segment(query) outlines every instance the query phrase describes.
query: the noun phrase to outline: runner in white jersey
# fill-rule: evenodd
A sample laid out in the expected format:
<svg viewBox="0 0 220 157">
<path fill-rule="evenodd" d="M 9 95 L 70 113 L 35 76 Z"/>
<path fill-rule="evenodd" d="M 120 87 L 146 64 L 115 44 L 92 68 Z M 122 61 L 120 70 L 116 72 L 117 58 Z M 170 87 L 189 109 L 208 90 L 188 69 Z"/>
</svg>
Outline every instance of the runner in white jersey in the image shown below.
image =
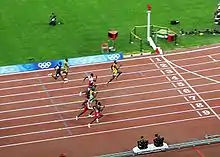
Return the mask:
<svg viewBox="0 0 220 157">
<path fill-rule="evenodd" d="M 89 84 L 88 89 L 89 90 L 94 86 L 96 81 L 97 81 L 97 76 L 93 76 L 95 75 L 92 73 L 91 73 L 85 77 L 83 81 L 84 82 L 87 78 L 89 81 L 89 83 L 88 86 Z"/>
<path fill-rule="evenodd" d="M 89 75 L 88 74 L 89 86 L 93 84 L 95 80 L 95 77 L 94 79 L 93 74 Z"/>
</svg>

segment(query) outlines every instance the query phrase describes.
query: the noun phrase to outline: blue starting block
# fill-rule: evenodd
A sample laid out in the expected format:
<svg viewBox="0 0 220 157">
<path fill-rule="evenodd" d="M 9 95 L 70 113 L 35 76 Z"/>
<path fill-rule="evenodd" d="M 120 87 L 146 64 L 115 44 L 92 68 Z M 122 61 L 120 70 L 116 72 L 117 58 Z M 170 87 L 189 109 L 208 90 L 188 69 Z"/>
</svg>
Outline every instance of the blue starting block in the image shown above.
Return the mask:
<svg viewBox="0 0 220 157">
<path fill-rule="evenodd" d="M 138 146 L 137 146 L 132 149 L 134 154 L 143 154 L 155 152 L 167 150 L 169 148 L 168 145 L 169 144 L 163 143 L 163 146 L 159 147 L 157 147 L 153 144 L 148 144 L 148 148 L 146 149 L 139 149 Z"/>
</svg>

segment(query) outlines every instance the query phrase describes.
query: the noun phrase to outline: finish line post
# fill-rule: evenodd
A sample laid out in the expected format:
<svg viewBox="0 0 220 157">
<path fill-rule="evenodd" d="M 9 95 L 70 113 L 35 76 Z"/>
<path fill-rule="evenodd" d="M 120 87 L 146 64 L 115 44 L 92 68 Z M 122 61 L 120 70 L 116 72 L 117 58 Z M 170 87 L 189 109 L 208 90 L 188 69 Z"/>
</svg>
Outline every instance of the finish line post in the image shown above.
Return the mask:
<svg viewBox="0 0 220 157">
<path fill-rule="evenodd" d="M 147 41 L 149 41 L 150 35 L 150 22 L 151 18 L 150 20 L 151 10 L 151 6 L 149 3 L 147 6 Z"/>
</svg>

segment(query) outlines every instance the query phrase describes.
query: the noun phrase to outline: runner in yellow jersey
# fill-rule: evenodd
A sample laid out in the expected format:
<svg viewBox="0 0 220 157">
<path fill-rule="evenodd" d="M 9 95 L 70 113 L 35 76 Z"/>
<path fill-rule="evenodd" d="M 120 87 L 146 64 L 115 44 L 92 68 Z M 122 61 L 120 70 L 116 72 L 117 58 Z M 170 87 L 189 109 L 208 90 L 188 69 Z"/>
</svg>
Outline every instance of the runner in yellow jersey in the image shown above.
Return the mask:
<svg viewBox="0 0 220 157">
<path fill-rule="evenodd" d="M 117 78 L 123 73 L 118 69 L 120 69 L 120 65 L 119 67 L 118 64 L 116 60 L 115 60 L 113 64 L 111 66 L 112 74 L 112 78 L 106 83 L 109 84 L 112 80 L 116 79 L 117 81 Z"/>
<path fill-rule="evenodd" d="M 62 73 L 66 75 L 64 75 L 64 80 L 68 82 L 68 78 L 66 77 L 68 77 L 68 73 L 69 69 L 68 59 L 66 58 L 64 61 L 64 65 L 62 69 Z"/>
<path fill-rule="evenodd" d="M 89 103 L 92 105 L 93 102 L 97 100 L 96 98 L 98 93 L 95 85 L 94 87 L 90 89 L 89 94 Z"/>
</svg>

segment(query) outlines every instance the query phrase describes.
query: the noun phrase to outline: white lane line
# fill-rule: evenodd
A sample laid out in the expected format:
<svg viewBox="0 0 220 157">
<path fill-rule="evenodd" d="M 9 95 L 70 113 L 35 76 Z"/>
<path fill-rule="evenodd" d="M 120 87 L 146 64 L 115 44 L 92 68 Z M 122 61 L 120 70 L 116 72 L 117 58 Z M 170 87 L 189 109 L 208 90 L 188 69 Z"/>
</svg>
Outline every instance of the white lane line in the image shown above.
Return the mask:
<svg viewBox="0 0 220 157">
<path fill-rule="evenodd" d="M 163 59 L 168 66 L 170 68 L 167 70 L 171 71 L 168 73 L 168 71 L 165 73 L 172 74 L 176 74 L 173 76 L 178 75 L 180 74 L 174 69 L 173 68 L 171 64 L 167 63 L 163 56 L 162 57 Z M 177 90 L 181 97 L 182 95 L 183 97 L 183 92 L 179 89 L 185 89 L 184 85 L 182 88 L 177 88 L 177 86 L 172 82 L 173 81 L 168 78 L 170 77 L 167 77 L 169 81 L 173 86 L 175 90 Z M 202 116 L 200 112 L 196 110 L 192 104 L 190 104 L 190 105 L 199 116 Z M 153 59 L 149 59 L 157 66 L 158 69 L 162 69 L 158 66 L 157 65 L 156 61 L 155 63 Z M 175 72 L 172 71 L 173 69 L 174 71 Z M 162 61 L 161 58 L 160 60 Z M 182 78 L 181 76 L 180 78 Z M 184 82 L 184 79 L 183 80 Z"/>
<path fill-rule="evenodd" d="M 194 109 L 196 109 L 195 105 L 194 107 L 193 104 L 190 103 L 191 107 Z M 205 108 L 204 108 L 202 109 L 207 109 Z M 202 116 L 201 113 L 200 116 Z M 199 111 L 199 113 L 200 113 L 200 112 Z"/>
<path fill-rule="evenodd" d="M 197 56 L 188 58 L 189 57 L 187 57 L 179 59 L 172 59 L 173 62 L 179 61 L 183 61 L 196 60 L 200 60 L 202 58 L 207 58 L 207 55 L 201 55 Z M 213 56 L 219 55 L 220 53 L 216 53 L 214 54 L 210 54 Z M 170 55 L 166 55 L 166 54 L 163 56 L 168 56 Z M 175 55 L 175 54 L 174 53 L 174 55 Z"/>
<path fill-rule="evenodd" d="M 30 77 L 21 79 L 17 79 L 4 81 L 0 81 L 0 83 L 3 83 L 16 82 L 30 80 L 42 78 L 46 78 L 49 76 L 41 76 L 39 77 Z M 148 63 L 146 64 L 138 64 L 126 66 L 122 66 L 121 69 L 127 69 L 125 68 L 144 66 L 148 66 L 153 63 Z M 82 71 L 71 73 L 70 71 L 69 76 L 78 74 L 82 74 L 80 73 L 84 74 L 88 72 L 88 70 L 86 71 Z M 104 69 L 97 69 L 91 70 L 89 71 L 97 72 L 101 71 L 105 71 L 108 69 L 106 68 Z M 213 62 L 203 62 L 201 63 L 193 64 L 195 65 L 208 64 Z M 172 61 L 178 61 L 187 60 L 185 59 L 179 59 L 175 60 Z M 76 81 L 80 79 L 75 79 L 73 80 L 69 80 L 72 81 Z M 207 55 L 203 56 L 201 57 L 207 57 L 205 56 Z M 192 57 L 195 58 L 199 58 L 197 57 Z M 60 83 L 58 82 L 53 82 L 56 83 Z M 188 66 L 190 65 L 185 65 Z M 36 72 L 38 72 L 37 70 Z M 108 76 L 107 74 L 106 76 Z"/>
<path fill-rule="evenodd" d="M 188 103 L 189 99 L 188 98 L 184 96 L 184 98 Z"/>
<path fill-rule="evenodd" d="M 54 111 L 53 113 L 49 113 L 37 114 L 24 116 L 18 117 L 7 118 L 5 119 L 0 119 L 0 122 L 5 121 L 15 120 L 22 119 L 31 118 L 45 116 L 54 114 Z M 188 96 L 192 94 L 190 92 L 189 94 L 181 95 L 170 96 L 164 97 L 154 98 L 152 99 L 148 99 L 144 102 L 150 102 L 159 100 L 163 100 L 167 99 L 176 98 L 184 96 Z M 200 92 L 200 94 L 204 94 L 209 93 L 216 92 L 216 91 L 216 90 L 214 90 L 207 92 L 208 91 L 204 92 Z M 79 102 L 77 103 L 81 103 L 83 102 Z M 72 104 L 75 103 L 74 101 Z M 220 91 L 220 90 L 218 90 L 217 91 L 219 91 Z"/>
<path fill-rule="evenodd" d="M 174 71 L 179 75 L 179 77 L 183 78 L 182 79 L 188 86 L 197 96 L 209 109 L 216 117 L 216 118 L 220 120 L 220 117 L 209 105 L 200 95 L 193 87 L 194 86 L 192 86 L 188 83 L 189 82 L 185 80 L 187 79 L 184 79 L 182 75 L 176 70 L 174 66 L 176 65 L 174 64 L 163 56 L 161 57 L 165 59 L 164 60 L 168 63 L 166 64 L 169 64 Z M 215 81 L 213 82 L 217 83 L 220 81 Z M 179 66 L 177 67 L 180 67 L 181 69 L 185 69 Z"/>
<path fill-rule="evenodd" d="M 204 66 L 208 64 L 214 64 L 212 63 L 216 64 L 215 63 L 214 61 L 209 62 L 211 61 L 207 62 L 204 62 L 200 63 L 188 64 L 180 66 L 182 67 L 188 67 L 201 66 L 203 65 Z M 173 62 L 173 61 L 172 60 L 172 62 Z M 210 67 L 210 69 L 211 69 L 211 68 Z"/>
<path fill-rule="evenodd" d="M 177 90 L 182 96 L 184 94 L 180 91 L 182 90 Z"/>
<path fill-rule="evenodd" d="M 41 90 L 41 91 L 28 92 L 20 93 L 11 94 L 5 95 L 0 96 L 1 99 L 1 97 L 3 98 L 17 96 L 28 95 L 40 93 L 44 93 L 45 92 Z M 73 89 L 85 88 L 88 86 L 84 85 L 79 85 L 81 86 L 75 86 L 62 88 L 50 89 L 45 90 L 49 92 L 50 92 L 66 90 Z M 131 79 L 116 81 L 118 82 L 111 82 L 114 83 L 129 82 L 131 81 L 144 80 L 146 79 L 165 77 L 161 75 L 158 76 L 147 77 L 141 78 Z M 159 83 L 148 84 L 145 86 L 157 85 L 165 83 L 170 83 L 168 82 L 161 82 Z M 101 92 L 110 91 L 118 89 L 119 89 L 121 88 L 117 88 L 115 89 L 111 89 L 99 91 Z M 186 80 L 190 80 L 203 79 L 199 77 L 200 78 L 192 78 Z M 218 75 L 212 75 L 208 77 L 215 77 L 220 76 L 220 74 Z M 96 85 L 101 86 L 99 85 L 104 85 L 107 83 L 99 83 Z M 122 89 L 131 88 L 129 87 L 123 87 Z M 169 81 L 169 77 L 167 77 L 171 75 L 168 75 L 166 76 Z M 72 95 L 78 95 L 78 93 L 74 94 Z M 184 73 L 179 73 L 182 74 Z M 175 82 L 174 80 L 173 82 Z"/>
<path fill-rule="evenodd" d="M 152 115 L 143 116 L 139 117 L 130 118 L 126 118 L 117 120 L 109 121 L 98 123 L 98 125 L 104 125 L 108 124 L 119 123 L 124 122 L 137 120 L 149 118 L 161 117 L 162 116 L 174 115 L 178 114 L 177 115 L 185 113 L 190 113 L 196 111 L 193 109 L 189 109 L 191 110 L 186 110 L 171 112 L 164 113 Z M 60 128 L 45 130 L 30 132 L 15 134 L 3 136 L 0 137 L 0 139 L 3 139 L 17 137 L 21 136 L 32 135 L 44 133 L 48 133 L 62 130 L 72 129 L 81 128 L 86 126 L 88 125 L 80 125 L 76 126 Z M 215 108 L 219 108 L 220 106 L 215 106 Z M 197 110 L 201 110 L 203 109 L 199 109 Z"/>
<path fill-rule="evenodd" d="M 76 93 L 72 93 L 74 94 L 59 95 L 61 96 L 46 97 L 33 99 L 28 99 L 19 101 L 15 101 L 3 103 L 0 104 L 0 106 L 9 105 L 15 104 L 28 102 L 32 102 L 44 100 L 54 99 L 58 98 L 73 97 L 78 97 L 80 96 Z M 99 100 L 104 100 L 108 98 L 108 99 L 111 98 L 125 97 L 135 95 L 139 95 L 139 93 L 133 93 L 131 94 L 123 95 L 110 97 L 102 98 Z M 164 89 L 160 90 L 150 91 L 142 92 L 146 94 L 147 93 L 152 93 L 164 91 L 169 90 L 175 90 L 172 88 L 168 89 Z M 201 86 L 205 86 L 210 84 L 201 84 L 203 85 L 198 85 Z M 183 87 L 178 88 L 181 89 L 185 87 Z M 197 84 L 196 86 L 198 86 Z M 114 90 L 113 88 L 112 90 Z M 77 102 L 79 102 L 78 100 Z"/>
<path fill-rule="evenodd" d="M 43 80 L 39 79 L 37 80 L 41 83 L 39 84 L 42 84 L 42 89 L 46 94 L 49 99 L 51 104 L 55 104 L 55 101 L 54 103 L 53 99 L 50 98 L 51 96 L 49 92 L 48 92 L 46 87 L 42 81 Z M 59 116 L 60 120 L 61 120 L 65 119 L 61 113 L 56 114 Z M 64 126 L 64 127 L 68 128 L 68 125 L 66 121 L 62 121 L 62 123 Z M 59 106 L 55 106 L 52 108 L 54 108 L 56 112 L 60 112 L 59 108 L 57 107 Z M 69 135 L 73 135 L 72 131 L 68 129 L 66 130 Z M 38 76 L 38 73 L 37 74 Z"/>
<path fill-rule="evenodd" d="M 20 88 L 33 87 L 41 86 L 42 85 L 37 83 L 35 84 L 29 84 L 20 86 L 16 86 L 12 87 L 1 88 L 0 91 L 3 90 L 9 90 L 16 89 Z M 158 71 L 158 69 L 152 69 L 150 70 L 146 70 L 135 72 L 137 71 L 133 72 L 125 72 L 124 75 L 137 74 L 143 73 L 142 74 L 146 72 L 146 73 L 154 71 Z M 197 70 L 196 72 L 208 71 L 213 70 L 219 69 L 219 67 L 215 68 L 213 68 L 207 69 Z M 52 85 L 60 83 L 59 81 L 54 81 L 50 82 L 46 82 L 45 85 Z M 69 80 L 69 82 L 82 81 L 81 77 L 80 79 Z M 102 75 L 104 76 L 99 76 L 99 78 L 111 77 L 110 76 L 112 75 Z M 168 68 L 161 68 L 163 70 Z M 60 88 L 61 90 L 65 88 Z M 55 89 L 58 90 L 60 89 Z"/>
<path fill-rule="evenodd" d="M 172 53 L 168 54 L 164 54 L 164 56 L 172 56 L 179 55 L 189 53 L 195 52 L 194 53 L 198 52 L 202 52 L 204 51 L 216 49 L 220 48 L 220 45 L 215 46 L 214 44 L 212 47 L 205 48 L 201 48 L 193 50 L 189 50 L 185 51 Z M 136 58 L 132 58 L 121 60 L 120 61 L 120 62 L 124 62 L 138 60 L 142 60 L 156 57 L 154 56 L 142 56 L 144 57 Z M 16 73 L 4 74 L 1 76 L 7 76 L 19 74 L 26 73 L 33 73 L 35 72 L 48 71 L 52 69 L 43 69 L 45 70 L 32 71 L 24 72 Z M 107 62 L 103 63 L 97 63 L 84 65 L 76 66 L 70 66 L 74 68 L 75 67 L 84 67 L 92 65 L 92 66 L 97 65 L 103 65 L 108 64 L 113 62 Z M 203 55 L 199 55 L 199 56 L 203 56 Z M 208 56 L 206 55 L 204 55 L 204 56 Z M 215 52 L 214 54 L 216 54 Z"/>
<path fill-rule="evenodd" d="M 31 110 L 36 109 L 47 108 L 56 106 L 60 106 L 71 105 L 75 102 L 68 102 L 66 103 L 53 104 L 51 106 L 50 104 L 38 106 L 32 107 L 20 108 L 9 110 L 0 111 L 0 114 L 12 112 L 23 111 Z M 159 85 L 167 83 L 170 83 L 168 82 L 159 82 L 161 83 L 156 83 L 153 85 Z M 188 81 L 191 80 L 201 79 L 199 78 L 191 78 L 193 79 L 188 79 Z M 187 100 L 185 101 L 190 101 L 185 97 L 183 97 Z M 214 83 L 210 83 L 210 85 L 212 84 L 216 84 Z M 149 86 L 151 85 L 153 84 L 149 84 Z M 134 87 L 135 86 L 131 87 L 134 88 Z M 105 91 L 104 89 L 103 91 Z M 180 90 L 179 92 L 181 92 Z"/>
<path fill-rule="evenodd" d="M 13 87 L 1 88 L 0 90 L 8 90 L 20 88 L 33 87 L 37 86 L 41 86 L 41 84 L 29 84 L 31 85 L 17 86 Z M 53 89 L 47 90 L 50 91 L 57 91 L 62 90 L 75 88 L 86 87 L 86 85 L 80 85 L 82 86 L 70 87 L 65 87 Z M 116 82 L 112 82 L 111 85 L 112 83 L 123 82 L 132 81 L 146 78 L 148 77 L 146 77 L 142 78 L 129 79 L 125 80 L 119 80 Z M 141 73 L 146 72 L 148 72 L 148 70 L 144 70 L 146 71 L 142 71 L 136 72 L 126 73 L 126 75 L 129 74 L 134 74 L 138 73 L 137 74 L 141 72 Z M 48 85 L 54 84 L 59 82 L 48 82 L 43 84 Z M 107 83 L 105 83 L 99 83 L 96 85 L 103 85 Z M 76 80 L 82 82 L 82 79 L 81 79 Z M 104 75 L 107 76 L 112 76 L 110 75 Z M 101 76 L 98 78 L 103 77 L 105 76 Z M 157 77 L 162 77 L 160 76 L 154 76 Z M 154 71 L 156 71 L 155 69 Z M 71 81 L 70 79 L 69 81 Z"/>
<path fill-rule="evenodd" d="M 200 48 L 192 50 L 188 50 L 180 52 L 171 53 L 167 54 L 164 54 L 164 56 L 171 56 L 180 55 L 190 53 L 194 52 L 192 53 L 195 53 L 209 50 L 218 49 L 220 48 L 220 45 L 215 46 L 217 45 L 212 45 L 214 46 L 204 48 Z"/>
<path fill-rule="evenodd" d="M 143 125 L 134 126 L 121 128 L 108 130 L 94 132 L 88 133 L 79 134 L 70 136 L 64 136 L 53 138 L 47 138 L 39 140 L 30 141 L 24 142 L 13 143 L 4 145 L 1 145 L 0 148 L 12 147 L 17 146 L 30 144 L 34 144 L 39 143 L 53 141 L 65 139 L 67 139 L 79 137 L 95 135 L 98 135 L 106 133 L 116 132 L 128 130 L 144 128 L 149 127 L 164 125 L 173 124 L 183 122 L 185 122 L 197 120 L 201 120 L 211 118 L 215 116 L 213 115 L 209 115 L 211 116 L 197 117 L 193 118 L 181 119 L 170 121 L 165 121 L 157 123 L 154 123 Z M 87 125 L 84 125 L 84 127 L 87 127 Z"/>
<path fill-rule="evenodd" d="M 17 82 L 21 81 L 34 80 L 36 79 L 51 78 L 47 76 L 49 75 L 45 75 L 43 76 L 34 77 L 30 77 L 19 79 L 14 79 L 10 80 L 0 81 L 0 83 L 4 83 Z M 80 71 L 72 72 L 71 74 L 71 72 L 67 75 L 71 76 L 72 75 L 77 75 L 81 74 L 86 75 L 86 73 L 91 72 L 95 73 L 96 72 L 109 71 L 109 68 L 107 67 L 102 69 L 97 69 L 84 71 Z M 149 66 L 149 64 L 145 64 L 147 63 L 143 64 L 138 64 L 126 66 L 121 66 L 121 69 L 128 69 L 132 67 L 136 67 Z M 83 77 L 79 79 L 75 79 L 71 81 L 73 81 L 77 80 L 77 81 L 79 80 L 83 80 Z M 112 76 L 110 75 L 105 75 L 105 77 L 108 76 Z M 37 73 L 39 73 L 39 71 L 34 71 Z M 49 69 L 52 71 L 53 71 L 53 69 Z M 103 76 L 98 76 L 101 77 Z M 46 68 L 45 70 L 47 70 Z"/>
<path fill-rule="evenodd" d="M 104 114 L 105 116 L 117 114 L 132 112 L 137 111 L 149 110 L 153 109 L 157 109 L 169 107 L 172 107 L 185 105 L 189 103 L 198 102 L 196 101 L 193 101 L 189 102 L 184 102 L 180 103 L 172 104 L 157 106 L 153 106 L 145 108 L 135 109 L 122 111 L 106 113 Z M 21 125 L 11 126 L 1 127 L 0 130 L 2 130 L 13 129 L 22 127 L 37 126 L 47 124 L 55 123 L 59 122 L 75 120 L 75 116 L 74 118 L 67 118 L 62 120 L 58 120 L 46 121 L 35 123 L 30 123 Z M 127 105 L 125 106 L 132 104 L 141 103 L 146 102 L 146 100 L 142 100 L 140 101 L 136 101 L 124 103 L 120 103 L 111 105 L 107 105 L 106 107 L 113 107 Z M 71 110 L 59 112 L 60 113 L 67 113 L 71 112 L 73 113 L 81 110 L 77 109 L 74 109 L 76 110 Z M 217 99 L 205 99 L 208 101 L 216 100 L 220 99 L 220 98 L 215 98 Z M 48 116 L 46 115 L 58 114 L 56 113 L 49 113 L 45 115 Z M 80 117 L 80 119 L 84 119 L 88 117 Z"/>
<path fill-rule="evenodd" d="M 158 71 L 157 69 L 153 69 L 149 70 L 135 71 L 128 72 L 124 72 L 123 75 L 127 75 L 136 74 L 147 72 Z M 0 90 L 14 89 L 19 88 L 30 87 L 37 86 L 41 86 L 41 84 L 29 84 L 31 85 L 26 85 L 13 87 L 1 88 Z M 60 82 L 56 81 L 53 81 L 45 83 L 45 85 L 57 84 L 59 83 L 60 85 Z M 69 80 L 69 82 L 73 82 L 80 81 L 82 82 L 83 78 L 78 78 L 80 79 Z M 98 76 L 98 79 L 107 77 L 111 77 L 111 75 L 101 75 L 103 76 Z"/>
<path fill-rule="evenodd" d="M 75 86 L 63 88 L 49 89 L 45 90 L 48 92 L 60 91 L 64 90 L 75 89 L 79 89 L 83 87 L 85 88 L 88 86 L 86 85 L 82 85 L 78 86 Z M 0 96 L 0 98 L 3 97 L 3 98 L 7 97 L 16 96 L 27 95 L 39 93 L 44 93 L 44 91 L 40 90 L 42 91 L 29 92 L 14 94 L 12 94 Z M 116 82 L 111 82 L 114 83 L 119 83 L 130 82 L 139 80 L 143 80 L 151 78 L 158 78 L 156 77 L 152 76 L 154 77 L 150 77 L 138 78 L 132 79 L 120 80 Z M 129 85 L 128 87 L 118 88 L 110 89 L 106 90 L 102 90 L 103 92 L 108 91 L 110 91 L 118 89 L 122 89 L 131 88 Z M 102 83 L 97 83 L 97 86 L 103 85 L 107 84 L 104 82 Z M 157 83 L 153 84 L 148 84 L 145 86 L 149 86 L 158 84 L 160 83 Z M 72 95 L 78 95 L 78 93 L 74 94 Z M 160 75 L 159 77 L 161 77 Z M 101 92 L 100 90 L 99 92 Z"/>
<path fill-rule="evenodd" d="M 214 79 L 204 76 L 192 71 L 186 69 L 180 66 L 179 66 L 176 64 L 168 60 L 166 61 L 171 64 L 171 65 L 176 67 L 180 69 L 189 73 L 197 76 L 208 80 L 219 84 L 220 82 L 220 81 Z"/>
<path fill-rule="evenodd" d="M 215 59 L 210 55 L 207 56 L 215 62 L 217 62 L 217 60 Z"/>
</svg>

